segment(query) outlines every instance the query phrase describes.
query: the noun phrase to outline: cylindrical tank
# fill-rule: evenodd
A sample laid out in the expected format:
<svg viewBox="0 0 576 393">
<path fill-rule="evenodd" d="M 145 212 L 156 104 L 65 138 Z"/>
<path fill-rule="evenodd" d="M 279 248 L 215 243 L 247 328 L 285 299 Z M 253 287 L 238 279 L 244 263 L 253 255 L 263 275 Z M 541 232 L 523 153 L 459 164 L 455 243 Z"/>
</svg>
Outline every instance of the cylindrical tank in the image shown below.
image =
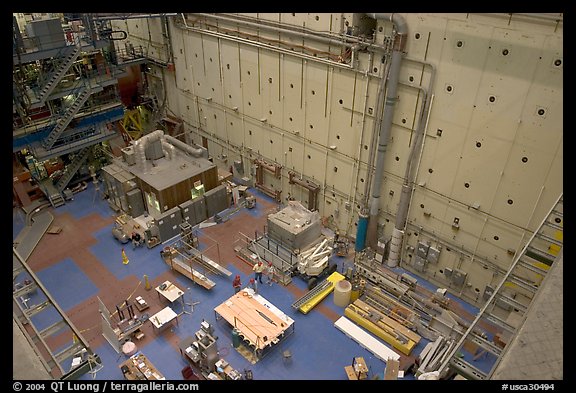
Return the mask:
<svg viewBox="0 0 576 393">
<path fill-rule="evenodd" d="M 359 219 L 357 228 L 357 232 L 355 246 L 355 250 L 359 252 L 360 251 L 364 250 L 365 246 L 366 237 L 368 224 L 368 215 L 362 214 L 364 213 L 359 213 Z"/>
<path fill-rule="evenodd" d="M 352 303 L 359 298 L 360 294 L 360 287 L 357 285 L 353 285 L 351 291 L 350 298 L 350 302 Z"/>
<path fill-rule="evenodd" d="M 240 339 L 240 332 L 238 329 L 234 328 L 232 331 L 232 343 L 234 348 L 238 348 L 240 344 L 241 340 Z"/>
<path fill-rule="evenodd" d="M 336 306 L 342 307 L 346 307 L 349 303 L 351 294 L 352 286 L 350 282 L 346 280 L 342 280 L 335 283 L 334 294 L 334 302 Z"/>
<path fill-rule="evenodd" d="M 404 232 L 394 227 L 392 234 L 390 245 L 390 250 L 388 259 L 385 264 L 389 267 L 396 267 L 398 264 L 400 251 Z"/>
</svg>

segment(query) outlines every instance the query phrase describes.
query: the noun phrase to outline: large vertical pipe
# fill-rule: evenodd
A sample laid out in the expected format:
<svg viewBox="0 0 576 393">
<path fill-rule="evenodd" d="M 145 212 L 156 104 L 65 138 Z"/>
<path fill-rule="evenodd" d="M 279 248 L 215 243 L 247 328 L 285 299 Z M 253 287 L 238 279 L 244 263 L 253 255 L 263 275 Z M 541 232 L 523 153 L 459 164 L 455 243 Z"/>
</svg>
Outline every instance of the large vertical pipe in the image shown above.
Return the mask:
<svg viewBox="0 0 576 393">
<path fill-rule="evenodd" d="M 400 70 L 407 34 L 407 28 L 406 23 L 403 17 L 397 14 L 365 14 L 374 19 L 389 20 L 394 24 L 396 31 L 391 59 L 390 69 L 381 127 L 378 140 L 378 149 L 372 193 L 369 209 L 369 220 L 367 232 L 367 242 L 368 246 L 375 248 L 377 244 L 377 229 L 380 204 L 380 192 L 383 177 L 384 161 L 391 130 L 394 111 L 397 98 L 397 90 Z"/>
<path fill-rule="evenodd" d="M 406 225 L 408 212 L 413 190 L 413 178 L 415 175 L 415 169 L 418 157 L 416 152 L 421 150 L 428 122 L 428 118 L 430 114 L 431 97 L 430 93 L 435 79 L 435 67 L 428 63 L 424 64 L 431 66 L 431 73 L 428 92 L 424 93 L 424 101 L 421 112 L 416 133 L 416 138 L 411 150 L 407 163 L 402 189 L 395 222 L 395 227 L 393 231 L 391 252 L 386 263 L 390 267 L 395 267 L 399 264 L 400 251 L 399 249 L 403 239 L 404 229 Z M 397 252 L 392 252 L 392 248 L 395 244 L 399 246 Z"/>
<path fill-rule="evenodd" d="M 365 244 L 368 222 L 368 215 L 360 211 L 359 215 L 359 219 L 357 228 L 357 232 L 355 244 L 355 250 L 359 252 L 365 248 Z"/>
</svg>

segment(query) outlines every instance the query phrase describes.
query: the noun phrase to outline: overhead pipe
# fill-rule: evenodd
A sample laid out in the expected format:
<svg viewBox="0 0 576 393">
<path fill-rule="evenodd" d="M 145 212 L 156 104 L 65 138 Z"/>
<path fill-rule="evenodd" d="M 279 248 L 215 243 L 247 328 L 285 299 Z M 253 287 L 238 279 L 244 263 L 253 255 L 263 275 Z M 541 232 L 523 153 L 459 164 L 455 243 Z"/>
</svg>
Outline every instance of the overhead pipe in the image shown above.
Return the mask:
<svg viewBox="0 0 576 393">
<path fill-rule="evenodd" d="M 264 24 L 256 23 L 224 16 L 214 14 L 198 13 L 192 13 L 195 15 L 233 23 L 240 24 L 260 30 L 265 30 L 279 32 L 285 34 L 298 36 L 306 39 L 310 39 L 326 43 L 332 45 L 340 45 L 353 48 L 356 44 L 344 42 L 316 34 L 297 31 L 277 26 L 271 26 Z"/>
<path fill-rule="evenodd" d="M 558 22 L 563 22 L 563 14 L 559 14 L 539 13 L 511 13 L 510 16 L 517 16 L 515 15 L 534 18 Z"/>
<path fill-rule="evenodd" d="M 202 157 L 204 154 L 204 149 L 200 148 L 195 148 L 169 135 L 164 135 L 165 140 L 171 144 L 175 147 L 183 151 L 184 152 L 189 154 L 197 158 Z"/>
<path fill-rule="evenodd" d="M 375 51 L 384 52 L 388 52 L 388 49 L 386 45 L 379 45 L 359 37 L 344 34 L 340 35 L 329 32 L 318 31 L 302 26 L 293 26 L 287 25 L 286 28 L 281 27 L 283 23 L 269 20 L 260 20 L 242 15 L 234 16 L 234 22 L 246 21 L 250 19 L 257 20 L 256 24 L 261 27 L 265 27 L 277 29 L 282 28 L 288 30 L 287 34 L 294 34 L 298 35 L 304 33 L 312 34 L 310 38 L 314 39 L 317 37 L 336 39 L 338 43 L 343 44 L 343 42 L 348 43 L 355 43 Z"/>
<path fill-rule="evenodd" d="M 171 16 L 177 16 L 179 13 L 169 13 L 147 14 L 131 14 L 133 13 L 128 14 L 108 13 L 96 13 L 92 15 L 95 20 L 117 20 L 136 19 L 153 18 Z"/>
<path fill-rule="evenodd" d="M 366 15 L 375 19 L 390 21 L 395 25 L 395 32 L 391 57 L 389 75 L 387 83 L 387 89 L 381 127 L 378 139 L 378 152 L 376 162 L 374 181 L 372 188 L 372 194 L 369 207 L 369 219 L 366 238 L 368 247 L 375 248 L 377 245 L 377 230 L 379 213 L 380 197 L 384 166 L 384 161 L 391 130 L 394 111 L 397 98 L 397 90 L 402 59 L 406 43 L 407 33 L 407 25 L 405 20 L 401 15 L 392 13 L 390 14 L 371 13 Z"/>
<path fill-rule="evenodd" d="M 262 48 L 296 57 L 302 58 L 306 60 L 326 64 L 335 67 L 341 68 L 358 72 L 353 66 L 355 57 L 355 52 L 353 48 L 352 53 L 352 57 L 351 64 L 344 63 L 328 60 L 303 53 L 263 43 L 264 42 L 255 41 L 213 31 L 194 27 L 187 24 L 183 14 L 182 15 L 182 22 L 176 22 L 176 26 L 190 31 L 231 41 L 259 48 Z"/>
</svg>

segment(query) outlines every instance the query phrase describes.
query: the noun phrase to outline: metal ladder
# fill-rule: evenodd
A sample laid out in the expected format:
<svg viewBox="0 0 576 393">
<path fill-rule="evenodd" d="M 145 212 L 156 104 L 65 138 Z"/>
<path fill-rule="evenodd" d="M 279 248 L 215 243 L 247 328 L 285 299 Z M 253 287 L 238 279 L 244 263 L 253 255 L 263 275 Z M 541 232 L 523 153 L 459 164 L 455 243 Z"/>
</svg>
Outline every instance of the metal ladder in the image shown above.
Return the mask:
<svg viewBox="0 0 576 393">
<path fill-rule="evenodd" d="M 510 342 L 524 322 L 531 305 L 550 267 L 559 255 L 563 245 L 563 194 L 559 195 L 553 206 L 516 258 L 500 283 L 494 290 L 488 300 L 440 368 L 441 373 L 446 373 L 451 369 L 457 373 L 469 379 L 480 380 L 490 379 L 506 350 L 506 344 L 500 339 L 497 345 L 496 340 L 491 341 L 485 336 L 481 336 L 476 332 L 487 324 L 496 326 L 498 333 L 509 338 L 505 341 Z M 472 361 L 481 356 L 485 357 L 482 368 L 472 365 L 465 354 L 464 344 L 475 346 L 481 351 L 471 355 Z"/>
<path fill-rule="evenodd" d="M 333 285 L 332 283 L 327 280 L 325 280 L 319 284 L 299 299 L 295 301 L 292 305 L 292 308 L 297 310 L 302 306 L 321 292 L 326 289 L 331 285 Z"/>
</svg>

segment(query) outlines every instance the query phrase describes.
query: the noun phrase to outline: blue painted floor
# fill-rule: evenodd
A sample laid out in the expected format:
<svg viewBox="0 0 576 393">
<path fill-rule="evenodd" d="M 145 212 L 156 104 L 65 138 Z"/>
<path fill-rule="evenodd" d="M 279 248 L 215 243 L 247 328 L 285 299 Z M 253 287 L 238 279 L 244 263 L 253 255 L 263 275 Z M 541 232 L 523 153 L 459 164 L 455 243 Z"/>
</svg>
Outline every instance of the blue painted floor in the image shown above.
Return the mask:
<svg viewBox="0 0 576 393">
<path fill-rule="evenodd" d="M 382 379 L 386 364 L 335 327 L 331 320 L 315 309 L 306 315 L 292 309 L 291 304 L 296 300 L 288 289 L 278 284 L 259 286 L 259 294 L 295 320 L 294 332 L 253 365 L 233 347 L 231 327 L 223 320 L 215 320 L 214 308 L 233 295 L 232 278 L 239 273 L 243 284 L 247 284 L 252 276 L 244 274 L 230 263 L 227 268 L 233 273 L 231 277 L 209 275 L 216 285 L 211 291 L 205 290 L 183 276 L 178 276 L 176 284 L 185 290 L 184 300 L 188 303 L 194 303 L 192 314 L 181 314 L 177 325 L 171 329 L 181 340 L 193 334 L 200 329 L 200 324 L 204 319 L 214 327 L 220 356 L 238 371 L 251 370 L 255 380 L 348 380 L 343 367 L 351 364 L 354 357 L 363 356 L 369 368 L 369 377 Z M 93 233 L 98 242 L 88 249 L 96 256 L 103 269 L 107 269 L 120 281 L 134 274 L 140 281 L 145 274 L 152 280 L 169 270 L 158 254 L 162 246 L 149 249 L 142 247 L 133 250 L 131 243 L 121 244 L 111 236 L 111 225 Z M 65 311 L 100 294 L 100 290 L 82 272 L 73 259 L 65 259 L 46 269 L 36 272 L 39 278 Z M 180 371 L 187 363 L 175 348 L 160 335 L 156 339 L 139 348 L 168 379 L 182 379 Z M 95 198 L 91 182 L 87 190 L 75 195 L 74 200 L 57 209 L 56 213 L 67 212 L 78 219 L 95 212 L 105 217 L 113 216 L 113 212 L 101 198 Z M 117 354 L 107 341 L 91 349 L 101 357 L 104 368 L 95 374 L 95 380 L 123 379 L 118 366 L 125 356 Z M 343 308 L 335 305 L 331 294 L 321 303 L 341 316 L 344 312 Z M 346 267 L 352 264 L 351 260 L 335 256 L 331 259 L 338 264 L 338 271 L 344 272 Z M 50 313 L 41 313 L 42 320 L 33 321 L 40 329 L 52 323 Z M 25 222 L 14 212 L 13 229 L 15 237 Z M 291 284 L 305 292 L 306 283 L 295 276 Z M 122 247 L 131 262 L 127 265 L 122 264 L 120 258 Z M 292 359 L 287 362 L 281 355 L 286 348 L 292 352 Z M 257 202 L 257 207 L 249 211 L 252 215 L 265 214 Z M 416 355 L 424 348 L 426 340 L 422 339 L 417 349 L 411 354 Z M 177 313 L 181 311 L 182 304 L 177 303 L 172 306 Z M 256 197 L 270 199 L 257 191 L 251 190 Z M 81 379 L 93 379 L 92 375 L 85 374 Z M 413 375 L 407 375 L 404 379 L 414 379 Z M 234 221 L 234 214 L 229 218 Z"/>
</svg>

